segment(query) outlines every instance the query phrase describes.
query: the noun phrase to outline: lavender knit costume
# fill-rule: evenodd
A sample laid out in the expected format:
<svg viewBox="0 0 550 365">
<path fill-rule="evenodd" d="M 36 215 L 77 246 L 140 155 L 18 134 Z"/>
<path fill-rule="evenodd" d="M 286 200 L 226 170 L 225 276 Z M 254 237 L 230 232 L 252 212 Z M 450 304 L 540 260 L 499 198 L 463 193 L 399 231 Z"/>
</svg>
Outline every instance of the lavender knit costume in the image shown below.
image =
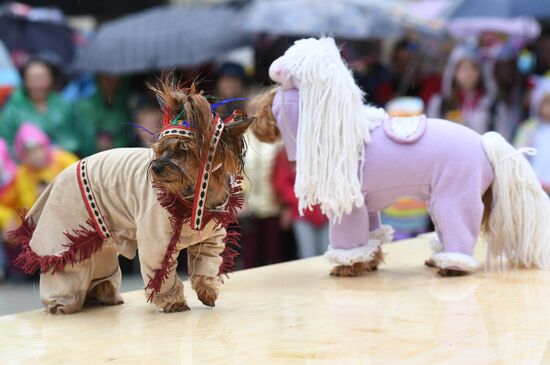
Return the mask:
<svg viewBox="0 0 550 365">
<path fill-rule="evenodd" d="M 436 255 L 446 255 L 463 263 L 459 268 L 469 270 L 476 268 L 478 264 L 471 256 L 479 235 L 483 209 L 482 196 L 492 183 L 494 178 L 493 170 L 483 147 L 481 135 L 463 126 L 440 119 L 425 119 L 426 128 L 417 140 L 401 141 L 381 125 L 371 131 L 371 141 L 365 145 L 365 160 L 363 166 L 362 192 L 365 204 L 355 208 L 338 223 L 330 222 L 330 246 L 326 256 L 334 263 L 348 265 L 365 260 L 364 255 L 347 255 L 361 249 L 372 253 L 383 240 L 374 240 L 376 231 L 380 228 L 379 212 L 401 197 L 407 196 L 428 202 L 428 208 L 435 225 L 439 240 L 443 245 L 442 252 Z M 299 91 L 295 89 L 280 89 L 275 97 L 272 108 L 290 160 L 296 160 L 296 143 L 299 109 Z"/>
</svg>

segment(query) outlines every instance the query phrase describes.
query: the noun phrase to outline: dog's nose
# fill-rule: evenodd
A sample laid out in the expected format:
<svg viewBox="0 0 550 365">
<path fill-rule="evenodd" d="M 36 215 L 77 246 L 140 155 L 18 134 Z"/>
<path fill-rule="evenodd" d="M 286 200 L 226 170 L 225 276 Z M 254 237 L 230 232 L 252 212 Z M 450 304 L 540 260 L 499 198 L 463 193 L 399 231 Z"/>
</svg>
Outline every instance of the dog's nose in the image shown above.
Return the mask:
<svg viewBox="0 0 550 365">
<path fill-rule="evenodd" d="M 159 174 L 163 172 L 164 166 L 160 164 L 153 164 L 152 167 L 152 169 L 155 174 Z"/>
</svg>

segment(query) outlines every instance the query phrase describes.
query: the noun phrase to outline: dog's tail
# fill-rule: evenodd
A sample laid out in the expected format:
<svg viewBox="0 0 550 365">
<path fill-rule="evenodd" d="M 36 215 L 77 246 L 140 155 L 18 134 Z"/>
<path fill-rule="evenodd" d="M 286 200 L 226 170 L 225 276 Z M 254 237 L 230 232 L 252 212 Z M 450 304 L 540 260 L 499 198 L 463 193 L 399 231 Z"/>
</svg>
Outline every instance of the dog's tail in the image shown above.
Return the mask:
<svg viewBox="0 0 550 365">
<path fill-rule="evenodd" d="M 543 191 L 542 187 L 529 163 L 522 153 L 532 153 L 532 150 L 517 150 L 507 142 L 498 133 L 490 132 L 483 135 L 482 140 L 486 153 L 493 167 L 494 173 L 494 181 L 490 189 L 491 197 L 484 197 L 485 203 L 491 205 L 490 214 L 486 214 L 485 232 L 488 244 L 487 257 L 487 265 L 492 268 L 498 267 L 502 268 L 507 264 L 513 267 L 532 267 L 545 268 L 550 267 L 550 201 L 548 195 Z"/>
</svg>

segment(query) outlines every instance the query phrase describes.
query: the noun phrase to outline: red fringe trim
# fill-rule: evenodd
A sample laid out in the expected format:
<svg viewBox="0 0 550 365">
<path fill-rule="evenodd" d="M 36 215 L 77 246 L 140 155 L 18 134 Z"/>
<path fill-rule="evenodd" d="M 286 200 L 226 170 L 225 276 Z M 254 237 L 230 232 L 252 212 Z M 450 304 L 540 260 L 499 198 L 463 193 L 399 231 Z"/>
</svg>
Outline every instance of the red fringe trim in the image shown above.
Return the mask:
<svg viewBox="0 0 550 365">
<path fill-rule="evenodd" d="M 93 223 L 89 218 L 86 223 L 89 227 L 80 226 L 71 232 L 64 233 L 70 242 L 63 245 L 67 250 L 58 255 L 51 255 L 41 256 L 35 253 L 30 246 L 30 242 L 32 238 L 36 225 L 31 217 L 25 218 L 25 212 L 21 211 L 20 214 L 22 221 L 21 226 L 7 235 L 8 240 L 22 246 L 23 251 L 13 263 L 25 271 L 25 273 L 31 274 L 39 269 L 42 274 L 51 270 L 53 273 L 62 272 L 67 264 L 72 264 L 73 266 L 90 258 L 93 254 L 102 248 L 103 240 L 94 228 Z"/>
<path fill-rule="evenodd" d="M 148 298 L 149 303 L 153 300 L 155 294 L 159 292 L 162 285 L 167 278 L 171 269 L 176 263 L 172 257 L 179 241 L 183 225 L 191 222 L 193 203 L 185 200 L 176 195 L 170 193 L 163 189 L 161 185 L 155 184 L 158 200 L 162 207 L 166 209 L 170 215 L 170 221 L 172 229 L 172 234 L 160 268 L 155 270 L 153 276 L 149 276 L 149 281 L 145 289 L 153 290 Z M 227 202 L 225 211 L 204 211 L 201 230 L 213 219 L 217 222 L 215 229 L 223 227 L 229 230 L 228 231 L 224 240 L 225 246 L 224 250 L 221 255 L 222 259 L 218 275 L 220 276 L 228 274 L 234 270 L 234 262 L 239 253 L 238 252 L 239 245 L 238 240 L 240 234 L 235 230 L 228 229 L 229 226 L 238 222 L 237 215 L 237 210 L 242 207 L 245 199 L 241 196 L 240 177 L 236 186 L 232 188 L 228 202 Z"/>
</svg>

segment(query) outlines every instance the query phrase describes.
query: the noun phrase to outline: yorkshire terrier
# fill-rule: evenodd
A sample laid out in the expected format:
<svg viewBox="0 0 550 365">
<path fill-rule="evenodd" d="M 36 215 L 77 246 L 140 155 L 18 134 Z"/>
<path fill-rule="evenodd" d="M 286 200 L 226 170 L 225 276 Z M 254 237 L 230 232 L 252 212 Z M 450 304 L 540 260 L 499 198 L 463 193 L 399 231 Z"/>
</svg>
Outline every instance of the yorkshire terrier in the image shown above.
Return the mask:
<svg viewBox="0 0 550 365">
<path fill-rule="evenodd" d="M 21 227 L 10 233 L 9 238 L 24 248 L 16 263 L 29 273 L 39 269 L 41 273 L 40 286 L 41 298 L 48 312 L 65 314 L 80 311 L 85 302 L 113 305 L 123 303 L 119 293 L 121 274 L 117 258 L 119 253 L 131 259 L 138 249 L 147 298 L 165 312 L 177 312 L 189 309 L 184 296 L 183 285 L 176 272 L 178 254 L 185 247 L 188 251 L 188 262 L 191 284 L 201 302 L 210 307 L 214 306 L 219 293 L 220 275 L 232 270 L 237 234 L 225 228 L 236 221 L 236 209 L 242 204 L 237 183 L 242 171 L 246 146 L 243 134 L 252 122 L 243 112 L 231 110 L 231 102 L 222 102 L 212 106 L 194 84 L 187 88 L 163 81 L 158 88 L 153 88 L 162 102 L 163 126 L 157 142 L 150 148 L 126 148 L 109 150 L 86 158 L 66 169 L 47 188 L 24 218 Z"/>
</svg>

